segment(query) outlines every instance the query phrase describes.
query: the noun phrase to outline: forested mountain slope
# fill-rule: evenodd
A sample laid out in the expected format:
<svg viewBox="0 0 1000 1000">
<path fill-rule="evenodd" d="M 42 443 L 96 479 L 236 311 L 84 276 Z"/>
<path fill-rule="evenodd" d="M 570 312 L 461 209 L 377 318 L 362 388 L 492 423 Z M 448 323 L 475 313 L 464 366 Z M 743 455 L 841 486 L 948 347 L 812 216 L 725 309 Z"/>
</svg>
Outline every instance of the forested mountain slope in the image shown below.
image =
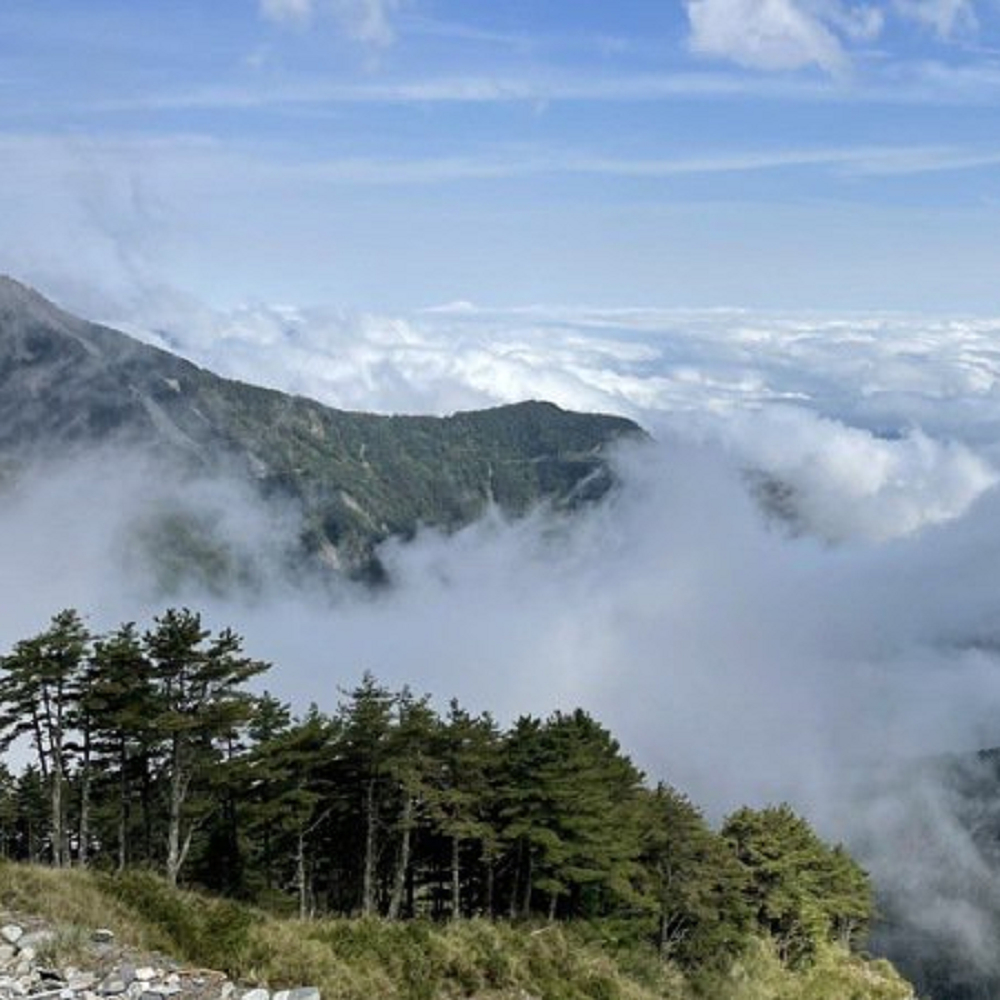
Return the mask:
<svg viewBox="0 0 1000 1000">
<path fill-rule="evenodd" d="M 114 330 L 76 318 L 17 281 L 0 276 L 0 461 L 15 468 L 30 459 L 110 444 L 137 445 L 190 466 L 214 469 L 221 466 L 253 479 L 265 494 L 295 499 L 304 509 L 306 548 L 335 565 L 356 568 L 365 564 L 377 543 L 392 535 L 410 535 L 420 524 L 453 528 L 474 521 L 492 501 L 508 514 L 520 515 L 541 501 L 564 507 L 603 496 L 613 482 L 605 454 L 614 441 L 643 434 L 633 422 L 617 417 L 566 412 L 548 403 L 529 402 L 443 418 L 378 415 L 337 410 L 303 398 L 222 378 L 183 359 Z"/>
</svg>

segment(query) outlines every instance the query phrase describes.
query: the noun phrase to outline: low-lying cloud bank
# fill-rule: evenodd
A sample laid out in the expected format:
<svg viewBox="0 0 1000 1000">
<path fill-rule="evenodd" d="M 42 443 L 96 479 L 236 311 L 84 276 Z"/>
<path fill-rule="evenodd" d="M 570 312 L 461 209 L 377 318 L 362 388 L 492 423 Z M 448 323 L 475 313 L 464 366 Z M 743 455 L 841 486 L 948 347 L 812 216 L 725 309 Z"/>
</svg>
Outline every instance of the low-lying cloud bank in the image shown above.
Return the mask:
<svg viewBox="0 0 1000 1000">
<path fill-rule="evenodd" d="M 83 609 L 98 629 L 156 612 L 168 599 L 204 608 L 210 621 L 242 630 L 253 652 L 278 664 L 266 682 L 299 706 L 336 703 L 338 689 L 369 668 L 386 681 L 460 699 L 504 717 L 582 705 L 599 713 L 654 776 L 666 776 L 720 813 L 742 802 L 791 799 L 817 811 L 855 773 L 881 761 L 1000 744 L 1000 668 L 988 644 L 1000 628 L 1000 597 L 992 583 L 1000 552 L 1000 494 L 988 489 L 964 516 L 881 543 L 865 537 L 870 512 L 860 504 L 859 531 L 835 545 L 766 515 L 748 488 L 744 461 L 721 444 L 666 435 L 656 444 L 633 446 L 618 457 L 623 486 L 611 500 L 568 521 L 544 513 L 510 524 L 496 514 L 452 537 L 425 530 L 414 543 L 389 543 L 382 554 L 395 585 L 376 594 L 346 585 L 332 593 L 287 575 L 286 555 L 294 540 L 294 511 L 274 513 L 239 484 L 189 480 L 149 492 L 166 478 L 146 461 L 117 453 L 41 469 L 0 498 L 0 583 L 7 598 L 0 610 L 0 632 L 11 641 L 43 626 L 49 614 L 68 604 Z M 201 533 L 219 543 L 232 590 L 222 593 L 215 578 L 179 577 L 153 555 L 176 545 L 169 517 L 184 514 L 186 543 L 197 547 Z M 896 513 L 899 497 L 891 490 L 877 511 L 883 520 Z M 947 494 L 947 483 L 916 489 Z M 846 503 L 839 522 L 849 527 L 851 506 Z"/>
</svg>

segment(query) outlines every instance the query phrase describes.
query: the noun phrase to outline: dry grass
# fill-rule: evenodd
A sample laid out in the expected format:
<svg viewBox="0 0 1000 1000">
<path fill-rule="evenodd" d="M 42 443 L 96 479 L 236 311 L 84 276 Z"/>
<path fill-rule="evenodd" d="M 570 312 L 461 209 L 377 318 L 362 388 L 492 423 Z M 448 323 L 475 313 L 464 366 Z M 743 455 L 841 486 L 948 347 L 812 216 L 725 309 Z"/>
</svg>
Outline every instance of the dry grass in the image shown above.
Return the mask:
<svg viewBox="0 0 1000 1000">
<path fill-rule="evenodd" d="M 905 1000 L 913 994 L 887 963 L 862 961 L 832 947 L 821 952 L 815 966 L 801 973 L 783 968 L 766 942 L 758 941 L 729 973 L 689 981 L 642 946 L 607 948 L 590 929 L 558 925 L 531 928 L 474 920 L 445 924 L 328 919 L 311 921 L 281 919 L 233 902 L 169 888 L 161 878 L 137 871 L 121 877 L 0 863 L 0 907 L 20 915 L 33 915 L 61 929 L 54 947 L 65 961 L 86 939 L 80 928 L 108 927 L 123 944 L 145 951 L 161 951 L 185 963 L 222 970 L 238 982 L 279 987 L 318 985 L 325 1000 L 457 1000 L 462 997 L 484 1000 L 703 1000 Z"/>
</svg>

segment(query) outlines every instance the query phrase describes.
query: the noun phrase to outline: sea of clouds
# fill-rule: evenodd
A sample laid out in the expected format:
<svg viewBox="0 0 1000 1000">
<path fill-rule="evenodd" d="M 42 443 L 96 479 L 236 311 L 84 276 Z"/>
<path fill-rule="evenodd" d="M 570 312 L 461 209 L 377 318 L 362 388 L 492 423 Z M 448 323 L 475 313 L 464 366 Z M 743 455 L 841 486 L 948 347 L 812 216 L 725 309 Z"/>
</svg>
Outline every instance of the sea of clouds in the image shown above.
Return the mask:
<svg viewBox="0 0 1000 1000">
<path fill-rule="evenodd" d="M 651 431 L 653 442 L 623 448 L 615 458 L 623 485 L 608 501 L 567 522 L 539 513 L 512 524 L 495 514 L 451 537 L 424 530 L 413 544 L 389 543 L 382 553 L 395 585 L 377 594 L 346 585 L 333 592 L 290 580 L 282 569 L 279 539 L 293 530 L 295 512 L 265 510 L 243 485 L 221 482 L 156 486 L 142 459 L 109 455 L 38 472 L 0 496 L 2 635 L 12 640 L 37 630 L 63 605 L 83 608 L 97 629 L 156 613 L 164 601 L 128 542 L 161 502 L 194 508 L 255 567 L 255 587 L 227 597 L 191 586 L 173 597 L 203 609 L 209 626 L 234 625 L 251 653 L 276 663 L 265 684 L 300 708 L 312 701 L 330 709 L 366 668 L 386 682 L 493 712 L 502 720 L 582 705 L 608 725 L 649 775 L 681 786 L 716 819 L 739 804 L 789 801 L 806 811 L 826 834 L 858 844 L 886 892 L 910 900 L 911 919 L 968 961 L 992 970 L 989 906 L 959 901 L 969 884 L 1000 886 L 956 816 L 947 788 L 932 780 L 897 783 L 885 775 L 936 755 L 1000 745 L 1000 492 L 996 488 L 1000 466 L 1000 320 L 871 314 L 848 316 L 540 308 L 490 310 L 459 303 L 402 317 L 354 315 L 331 310 L 254 306 L 224 314 L 172 298 L 104 318 L 223 374 L 314 397 L 333 406 L 388 412 L 444 413 L 530 398 L 629 416 Z M 767 512 L 756 495 L 761 482 L 780 483 L 790 519 Z M 951 858 L 955 878 L 943 877 L 939 857 Z"/>
</svg>

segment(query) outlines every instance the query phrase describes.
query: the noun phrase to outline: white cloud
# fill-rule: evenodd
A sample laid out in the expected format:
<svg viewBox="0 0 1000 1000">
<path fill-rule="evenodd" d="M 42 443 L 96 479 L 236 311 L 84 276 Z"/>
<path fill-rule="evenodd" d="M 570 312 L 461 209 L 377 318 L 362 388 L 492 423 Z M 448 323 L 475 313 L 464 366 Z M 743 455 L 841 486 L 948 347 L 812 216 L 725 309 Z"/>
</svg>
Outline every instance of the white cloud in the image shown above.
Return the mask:
<svg viewBox="0 0 1000 1000">
<path fill-rule="evenodd" d="M 349 35 L 355 40 L 372 45 L 383 46 L 390 44 L 394 38 L 392 16 L 400 5 L 400 0 L 333 0 L 332 9 Z"/>
<path fill-rule="evenodd" d="M 261 15 L 278 22 L 303 24 L 323 14 L 327 14 L 336 20 L 348 37 L 359 42 L 376 46 L 386 46 L 394 40 L 392 16 L 400 5 L 400 0 L 260 0 Z"/>
<path fill-rule="evenodd" d="M 978 27 L 974 0 L 892 0 L 888 3 L 850 3 L 845 0 L 685 0 L 690 26 L 689 46 L 696 54 L 729 60 L 747 68 L 772 71 L 791 70 L 814 66 L 837 75 L 850 64 L 849 44 L 871 42 L 881 36 L 888 13 L 923 24 L 945 41 L 959 33 L 973 31 Z"/>
<path fill-rule="evenodd" d="M 917 21 L 933 29 L 940 38 L 947 39 L 964 30 L 974 30 L 978 24 L 972 0 L 894 0 L 895 10 L 903 16 Z"/>
<path fill-rule="evenodd" d="M 687 0 L 687 11 L 691 27 L 690 46 L 698 54 L 731 60 L 745 67 L 764 70 L 791 70 L 814 65 L 830 72 L 841 71 L 848 60 L 838 33 L 843 21 L 843 8 L 809 4 L 798 0 Z M 875 22 L 869 18 L 866 28 L 875 29 Z"/>
<path fill-rule="evenodd" d="M 936 442 L 917 430 L 894 440 L 880 438 L 867 431 L 818 417 L 802 409 L 780 405 L 749 414 L 736 412 L 712 425 L 710 433 L 732 451 L 737 460 L 771 476 L 793 491 L 791 502 L 802 527 L 834 542 L 855 539 L 882 541 L 915 533 L 928 526 L 960 518 L 1000 477 L 992 466 L 962 444 Z"/>
<path fill-rule="evenodd" d="M 313 0 L 260 0 L 260 11 L 264 17 L 280 22 L 306 22 L 313 14 Z"/>
</svg>

